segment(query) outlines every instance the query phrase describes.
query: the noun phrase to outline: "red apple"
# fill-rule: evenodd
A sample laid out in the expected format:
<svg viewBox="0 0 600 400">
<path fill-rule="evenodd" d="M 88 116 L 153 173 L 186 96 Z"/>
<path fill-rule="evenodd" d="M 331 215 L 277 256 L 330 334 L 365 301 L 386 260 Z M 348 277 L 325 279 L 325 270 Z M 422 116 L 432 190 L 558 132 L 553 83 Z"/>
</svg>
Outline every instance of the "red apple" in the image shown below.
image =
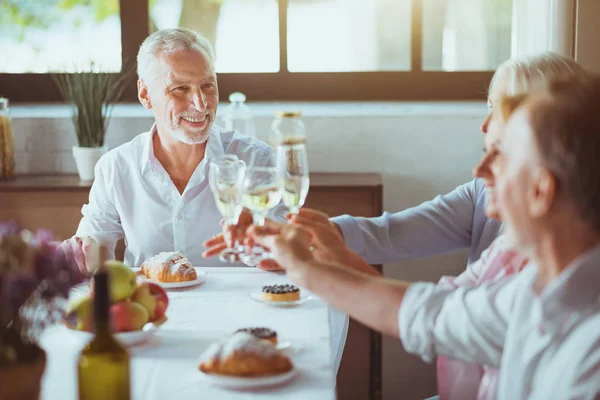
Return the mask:
<svg viewBox="0 0 600 400">
<path fill-rule="evenodd" d="M 165 290 L 157 284 L 152 282 L 141 282 L 138 286 L 132 297 L 132 300 L 144 306 L 149 314 L 151 323 L 164 317 L 168 306 L 169 301 L 168 296 Z"/>
<path fill-rule="evenodd" d="M 114 332 L 124 332 L 141 330 L 144 325 L 149 321 L 149 316 L 147 310 L 141 304 L 131 301 L 126 300 L 118 303 L 113 304 L 110 308 L 110 315 L 112 330 Z"/>
</svg>

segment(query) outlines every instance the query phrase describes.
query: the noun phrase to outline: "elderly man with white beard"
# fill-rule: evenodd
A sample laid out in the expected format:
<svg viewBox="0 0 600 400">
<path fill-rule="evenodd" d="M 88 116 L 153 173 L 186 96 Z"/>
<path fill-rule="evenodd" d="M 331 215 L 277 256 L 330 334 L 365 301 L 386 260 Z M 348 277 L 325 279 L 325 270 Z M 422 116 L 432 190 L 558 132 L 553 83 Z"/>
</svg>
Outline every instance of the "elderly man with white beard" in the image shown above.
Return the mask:
<svg viewBox="0 0 600 400">
<path fill-rule="evenodd" d="M 141 45 L 138 55 L 138 97 L 142 105 L 153 112 L 155 122 L 149 131 L 139 134 L 132 140 L 110 151 L 99 160 L 95 170 L 95 179 L 90 192 L 89 203 L 82 207 L 83 216 L 75 236 L 62 243 L 61 247 L 67 255 L 75 259 L 81 271 L 86 275 L 92 267 L 85 262 L 95 241 L 102 242 L 111 252 L 108 257 L 113 259 L 115 243 L 123 237 L 126 243 L 125 264 L 138 268 L 147 259 L 163 251 L 181 251 L 194 266 L 215 267 L 223 265 L 218 259 L 202 259 L 203 243 L 222 230 L 220 223 L 221 218 L 208 182 L 209 163 L 225 154 L 232 154 L 254 166 L 275 166 L 275 155 L 270 146 L 241 132 L 227 131 L 214 124 L 219 98 L 214 62 L 214 50 L 206 38 L 186 28 L 160 30 L 149 36 Z M 348 326 L 348 315 L 330 309 L 331 340 L 335 369 L 339 368 Z M 283 219 L 286 208 L 282 204 L 270 212 L 271 217 Z"/>
<path fill-rule="evenodd" d="M 141 46 L 138 55 L 138 98 L 142 105 L 153 112 L 155 122 L 149 131 L 139 134 L 132 140 L 108 152 L 98 162 L 88 204 L 84 205 L 82 211 L 83 216 L 75 236 L 63 243 L 61 247 L 75 258 L 81 271 L 86 274 L 89 267 L 86 263 L 91 241 L 101 241 L 111 252 L 119 239 L 124 238 L 126 243 L 125 264 L 138 268 L 147 259 L 163 251 L 181 251 L 194 265 L 221 266 L 221 261 L 202 259 L 202 242 L 221 231 L 221 216 L 216 206 L 208 181 L 208 168 L 210 162 L 225 154 L 234 154 L 248 163 L 252 157 L 254 166 L 275 166 L 274 153 L 268 145 L 240 132 L 226 131 L 214 124 L 219 98 L 213 48 L 205 38 L 190 30 L 179 28 L 159 30 L 148 37 Z M 284 208 L 274 210 L 274 215 L 283 216 Z"/>
</svg>

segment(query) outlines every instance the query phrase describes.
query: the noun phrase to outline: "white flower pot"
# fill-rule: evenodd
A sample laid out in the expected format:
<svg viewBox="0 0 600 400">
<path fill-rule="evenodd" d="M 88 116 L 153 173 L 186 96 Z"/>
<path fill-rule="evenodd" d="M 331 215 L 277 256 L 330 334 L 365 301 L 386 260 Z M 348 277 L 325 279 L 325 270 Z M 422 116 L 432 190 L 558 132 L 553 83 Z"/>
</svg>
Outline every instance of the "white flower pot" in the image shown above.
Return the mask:
<svg viewBox="0 0 600 400">
<path fill-rule="evenodd" d="M 82 181 L 90 181 L 94 180 L 94 169 L 96 164 L 102 155 L 106 153 L 108 149 L 106 146 L 100 147 L 94 147 L 90 148 L 86 147 L 73 146 L 72 150 L 79 176 Z"/>
</svg>

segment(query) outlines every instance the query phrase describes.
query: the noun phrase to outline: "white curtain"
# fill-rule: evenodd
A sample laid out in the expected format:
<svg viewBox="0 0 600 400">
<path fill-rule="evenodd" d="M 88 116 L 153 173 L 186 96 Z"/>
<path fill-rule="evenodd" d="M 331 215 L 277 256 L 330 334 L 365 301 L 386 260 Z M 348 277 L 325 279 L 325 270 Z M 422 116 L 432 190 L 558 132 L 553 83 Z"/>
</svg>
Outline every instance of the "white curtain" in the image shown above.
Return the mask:
<svg viewBox="0 0 600 400">
<path fill-rule="evenodd" d="M 531 54 L 546 51 L 553 51 L 571 57 L 573 56 L 573 36 L 575 19 L 574 10 L 574 0 L 513 0 L 513 15 L 511 56 L 513 57 L 525 54 Z"/>
</svg>

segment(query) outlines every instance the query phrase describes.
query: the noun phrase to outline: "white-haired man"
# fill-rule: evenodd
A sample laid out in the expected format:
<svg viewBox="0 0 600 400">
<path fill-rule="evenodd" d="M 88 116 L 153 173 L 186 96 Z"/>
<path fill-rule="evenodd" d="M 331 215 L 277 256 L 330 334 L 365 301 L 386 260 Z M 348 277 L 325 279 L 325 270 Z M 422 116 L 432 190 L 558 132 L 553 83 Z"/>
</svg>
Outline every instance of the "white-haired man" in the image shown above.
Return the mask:
<svg viewBox="0 0 600 400">
<path fill-rule="evenodd" d="M 62 243 L 61 248 L 76 260 L 81 272 L 88 273 L 86 261 L 92 241 L 103 241 L 111 251 L 119 239 L 124 238 L 126 243 L 125 264 L 139 267 L 144 260 L 162 251 L 182 251 L 194 265 L 221 266 L 221 261 L 202 258 L 203 242 L 221 231 L 220 216 L 208 183 L 208 162 L 224 154 L 235 154 L 241 159 L 256 166 L 273 166 L 275 162 L 273 151 L 267 144 L 236 132 L 226 131 L 214 124 L 219 99 L 213 49 L 205 38 L 191 30 L 178 28 L 157 31 L 148 37 L 141 46 L 138 55 L 138 97 L 143 106 L 153 112 L 155 122 L 150 131 L 138 135 L 133 140 L 110 151 L 100 159 L 96 167 L 88 204 L 82 207 L 83 216 L 75 236 Z M 339 367 L 348 325 L 348 316 L 333 310 L 330 319 L 335 368 Z M 271 215 L 282 219 L 286 209 L 281 205 L 272 211 Z"/>
<path fill-rule="evenodd" d="M 157 31 L 148 37 L 141 46 L 138 55 L 138 97 L 142 105 L 153 112 L 155 122 L 150 131 L 137 135 L 133 140 L 110 151 L 98 161 L 88 203 L 82 209 L 83 216 L 75 236 L 60 245 L 66 252 L 72 253 L 82 271 L 87 272 L 86 260 L 90 241 L 103 241 L 112 252 L 118 239 L 124 238 L 126 243 L 125 264 L 139 267 L 144 260 L 162 251 L 182 251 L 194 265 L 219 266 L 220 261 L 201 259 L 202 242 L 220 231 L 220 216 L 208 184 L 208 163 L 223 154 L 234 154 L 247 162 L 253 157 L 253 164 L 259 166 L 274 165 L 274 155 L 269 145 L 237 132 L 225 131 L 214 124 L 219 98 L 213 48 L 205 38 L 191 30 L 178 28 Z M 283 208 L 275 212 L 282 215 Z"/>
</svg>

